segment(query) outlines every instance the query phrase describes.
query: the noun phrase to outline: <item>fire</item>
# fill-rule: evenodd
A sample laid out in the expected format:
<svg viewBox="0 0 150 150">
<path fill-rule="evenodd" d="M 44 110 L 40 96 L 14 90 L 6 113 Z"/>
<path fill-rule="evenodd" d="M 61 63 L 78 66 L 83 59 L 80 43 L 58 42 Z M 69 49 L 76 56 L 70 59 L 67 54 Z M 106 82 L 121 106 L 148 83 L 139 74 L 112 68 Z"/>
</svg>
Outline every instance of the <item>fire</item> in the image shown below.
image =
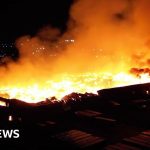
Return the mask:
<svg viewBox="0 0 150 150">
<path fill-rule="evenodd" d="M 6 107 L 6 103 L 1 101 L 0 102 L 0 106 L 2 106 Z"/>
<path fill-rule="evenodd" d="M 66 24 L 67 28 L 63 32 L 58 29 L 51 27 L 45 27 L 40 30 L 33 36 L 27 35 L 16 39 L 15 45 L 19 52 L 19 56 L 17 60 L 13 61 L 7 58 L 3 66 L 0 66 L 0 96 L 6 98 L 14 98 L 26 101 L 27 102 L 38 102 L 54 96 L 60 101 L 64 96 L 73 92 L 83 93 L 87 92 L 94 93 L 103 88 L 108 88 L 127 85 L 150 82 L 150 52 L 149 54 L 150 46 L 150 14 L 149 12 L 150 4 L 149 0 L 136 1 L 132 0 L 112 0 L 114 1 L 106 0 L 78 0 L 73 3 L 70 9 L 69 18 L 68 22 Z"/>
<path fill-rule="evenodd" d="M 35 103 L 50 97 L 55 96 L 59 100 L 61 100 L 64 96 L 69 94 L 73 92 L 82 93 L 88 92 L 97 94 L 95 93 L 102 88 L 107 88 L 119 86 L 123 86 L 133 84 L 150 82 L 150 78 L 149 74 L 143 74 L 142 73 L 140 77 L 135 77 L 134 75 L 125 73 L 123 72 L 117 74 L 105 73 L 87 73 L 70 75 L 72 74 L 62 74 L 56 77 L 58 78 L 54 80 L 48 80 L 44 83 L 41 85 L 37 83 L 30 85 L 30 83 L 27 87 L 26 84 L 22 84 L 19 88 L 19 86 L 11 85 L 8 87 L 2 87 L 0 88 L 1 94 L 0 96 L 6 98 L 14 98 L 22 100 L 31 103 L 29 102 Z"/>
</svg>

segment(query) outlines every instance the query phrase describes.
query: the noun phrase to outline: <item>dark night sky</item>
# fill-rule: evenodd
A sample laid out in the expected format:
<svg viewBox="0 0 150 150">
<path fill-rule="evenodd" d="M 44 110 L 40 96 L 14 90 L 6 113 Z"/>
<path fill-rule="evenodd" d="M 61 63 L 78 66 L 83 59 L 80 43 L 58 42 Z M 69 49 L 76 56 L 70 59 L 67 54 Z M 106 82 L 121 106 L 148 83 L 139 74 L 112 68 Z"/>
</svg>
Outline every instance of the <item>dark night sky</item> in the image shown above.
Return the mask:
<svg viewBox="0 0 150 150">
<path fill-rule="evenodd" d="M 51 25 L 55 27 L 59 27 L 60 29 L 64 30 L 68 17 L 70 5 L 72 4 L 73 0 L 51 0 L 47 1 L 41 0 L 37 1 L 17 0 L 1 0 L 0 3 L 0 40 L 3 41 L 14 41 L 17 37 L 28 34 L 33 35 L 42 27 L 46 25 Z"/>
</svg>

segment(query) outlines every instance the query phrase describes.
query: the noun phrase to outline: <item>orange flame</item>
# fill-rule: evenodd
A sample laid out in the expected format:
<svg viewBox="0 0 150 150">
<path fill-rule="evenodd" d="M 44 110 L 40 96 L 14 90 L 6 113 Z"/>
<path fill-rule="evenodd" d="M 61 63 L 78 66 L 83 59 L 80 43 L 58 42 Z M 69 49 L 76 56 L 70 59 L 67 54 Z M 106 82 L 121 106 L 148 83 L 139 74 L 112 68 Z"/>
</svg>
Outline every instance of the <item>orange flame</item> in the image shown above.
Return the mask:
<svg viewBox="0 0 150 150">
<path fill-rule="evenodd" d="M 141 78 L 138 78 L 130 74 L 127 74 L 122 72 L 114 75 L 110 73 L 103 73 L 105 74 L 99 73 L 93 73 L 77 74 L 73 75 L 67 74 L 60 75 L 60 79 L 57 78 L 57 82 L 56 80 L 48 80 L 42 85 L 41 85 L 37 83 L 30 85 L 30 84 L 27 86 L 22 84 L 19 88 L 19 86 L 12 85 L 9 87 L 2 87 L 0 88 L 1 94 L 2 92 L 1 97 L 8 98 L 14 98 L 26 101 L 27 102 L 38 102 L 42 100 L 45 100 L 45 98 L 49 98 L 53 96 L 56 96 L 59 100 L 66 95 L 72 93 L 72 92 L 83 93 L 88 92 L 95 93 L 102 88 L 108 88 L 112 87 L 128 85 L 133 84 L 150 82 L 150 78 L 148 74 L 141 74 Z"/>
<path fill-rule="evenodd" d="M 81 92 L 79 93 L 91 92 L 95 93 L 102 88 L 107 88 L 141 83 L 150 82 L 150 69 L 131 69 L 134 68 L 150 68 L 150 55 L 149 51 L 150 47 L 150 38 L 149 34 L 150 28 L 150 14 L 149 12 L 150 4 L 149 0 L 136 1 L 132 0 L 112 0 L 114 1 L 106 0 L 78 0 L 72 5 L 70 13 L 70 18 L 68 23 L 67 30 L 64 34 L 60 34 L 59 30 L 48 27 L 40 30 L 34 37 L 26 36 L 20 38 L 16 41 L 16 45 L 19 50 L 20 56 L 18 61 L 14 62 L 9 61 L 6 67 L 0 67 L 0 76 L 1 80 L 0 85 L 0 89 L 1 97 L 22 99 L 27 102 L 37 102 L 43 100 L 52 96 L 56 96 L 59 100 L 66 95 L 72 92 Z"/>
</svg>

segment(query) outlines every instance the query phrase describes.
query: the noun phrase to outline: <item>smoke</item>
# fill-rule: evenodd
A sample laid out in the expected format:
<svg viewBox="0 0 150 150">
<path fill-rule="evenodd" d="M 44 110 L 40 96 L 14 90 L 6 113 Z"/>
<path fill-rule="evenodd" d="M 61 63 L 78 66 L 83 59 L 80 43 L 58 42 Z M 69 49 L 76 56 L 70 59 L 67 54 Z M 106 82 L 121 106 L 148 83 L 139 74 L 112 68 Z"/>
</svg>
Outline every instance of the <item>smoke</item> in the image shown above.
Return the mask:
<svg viewBox="0 0 150 150">
<path fill-rule="evenodd" d="M 150 15 L 149 11 L 150 5 L 150 0 L 80 0 L 76 0 L 72 6 L 70 12 L 70 18 L 67 24 L 67 30 L 63 35 L 57 28 L 48 27 L 42 28 L 33 38 L 29 35 L 20 38 L 15 41 L 20 54 L 20 59 L 16 62 L 10 62 L 7 66 L 7 68 L 1 68 L 0 75 L 3 79 L 1 83 L 7 86 L 11 84 L 20 85 L 25 81 L 24 85 L 31 83 L 38 83 L 42 84 L 45 80 L 55 78 L 57 74 L 65 73 L 69 73 L 71 74 L 85 72 L 110 72 L 112 73 L 127 72 L 132 68 L 148 68 L 150 63 L 149 64 L 150 55 L 149 51 L 150 45 Z"/>
<path fill-rule="evenodd" d="M 22 37 L 16 41 L 21 56 L 20 60 L 24 58 L 28 60 L 27 63 L 31 62 L 37 64 L 45 64 L 57 72 L 62 71 L 76 71 L 88 71 L 92 70 L 96 71 L 105 70 L 109 70 L 114 71 L 114 66 L 118 69 L 128 69 L 127 65 L 128 66 L 133 67 L 136 65 L 143 65 L 143 59 L 145 62 L 145 66 L 149 55 L 148 57 L 148 52 L 150 45 L 149 33 L 150 31 L 150 16 L 149 12 L 150 0 L 111 0 L 113 1 L 105 0 L 76 0 L 72 6 L 70 13 L 70 19 L 68 23 L 68 30 L 61 36 L 59 29 L 53 29 L 49 27 L 46 27 L 38 32 L 36 36 L 31 38 L 30 36 Z M 48 56 L 52 56 L 57 55 L 55 59 Z M 68 43 L 64 40 L 70 39 Z M 72 40 L 74 42 L 70 42 Z"/>
<path fill-rule="evenodd" d="M 149 38 L 150 18 L 149 14 L 150 0 L 114 0 L 110 1 L 106 0 L 83 0 L 81 1 L 77 1 L 72 8 L 71 15 L 73 19 L 76 23 L 76 27 L 74 27 L 72 33 L 77 41 L 77 45 L 75 49 L 67 50 L 70 51 L 70 55 L 74 54 L 78 58 L 73 59 L 75 60 L 80 57 L 85 60 L 82 68 L 87 68 L 86 65 L 96 70 L 103 70 L 118 71 L 129 69 L 133 66 L 134 67 L 143 67 L 143 65 L 147 65 L 146 63 L 149 56 L 148 52 L 149 50 Z M 82 54 L 81 49 L 84 49 Z"/>
</svg>

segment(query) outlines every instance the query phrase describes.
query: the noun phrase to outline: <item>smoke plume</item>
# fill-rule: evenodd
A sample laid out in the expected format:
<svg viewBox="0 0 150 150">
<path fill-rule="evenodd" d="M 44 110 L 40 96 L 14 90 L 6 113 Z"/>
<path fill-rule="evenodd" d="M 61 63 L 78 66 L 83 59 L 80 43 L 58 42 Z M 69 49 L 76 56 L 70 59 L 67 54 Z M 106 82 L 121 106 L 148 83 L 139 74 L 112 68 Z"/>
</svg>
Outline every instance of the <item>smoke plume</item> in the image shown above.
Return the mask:
<svg viewBox="0 0 150 150">
<path fill-rule="evenodd" d="M 35 83 L 42 84 L 47 80 L 55 78 L 60 74 L 65 73 L 73 74 L 87 72 L 112 72 L 110 73 L 129 72 L 133 68 L 149 68 L 150 52 L 149 54 L 150 44 L 150 15 L 149 11 L 150 7 L 150 0 L 79 0 L 75 0 L 70 10 L 70 17 L 67 26 L 67 31 L 62 35 L 59 29 L 53 28 L 48 26 L 43 28 L 33 37 L 29 35 L 20 38 L 15 41 L 20 54 L 20 59 L 16 62 L 10 61 L 6 68 L 1 68 L 0 75 L 2 80 L 0 84 L 5 84 L 5 86 L 13 85 L 13 84 L 21 86 L 23 81 L 25 85 Z"/>
</svg>

